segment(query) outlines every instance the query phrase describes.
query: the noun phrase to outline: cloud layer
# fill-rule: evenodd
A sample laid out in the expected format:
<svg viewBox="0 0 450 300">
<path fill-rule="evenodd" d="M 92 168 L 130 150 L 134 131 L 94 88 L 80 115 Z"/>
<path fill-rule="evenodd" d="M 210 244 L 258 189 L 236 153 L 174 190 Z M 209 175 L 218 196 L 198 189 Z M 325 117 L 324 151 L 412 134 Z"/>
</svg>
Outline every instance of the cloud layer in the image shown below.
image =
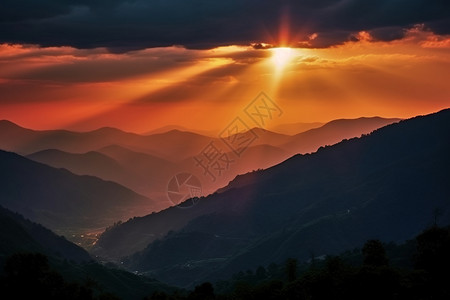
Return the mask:
<svg viewBox="0 0 450 300">
<path fill-rule="evenodd" d="M 9 119 L 26 127 L 37 128 L 66 128 L 80 130 L 90 130 L 104 126 L 119 127 L 126 130 L 140 132 L 165 125 L 177 124 L 189 128 L 212 128 L 220 130 L 262 90 L 283 107 L 283 119 L 285 123 L 327 121 L 338 118 L 351 118 L 376 115 L 404 118 L 439 110 L 449 106 L 450 87 L 447 82 L 450 75 L 450 36 L 436 34 L 419 25 L 404 32 L 402 39 L 380 42 L 368 31 L 355 32 L 351 40 L 338 46 L 318 49 L 291 49 L 292 56 L 281 72 L 274 62 L 275 49 L 258 49 L 248 46 L 232 46 L 209 49 L 188 49 L 181 47 L 152 48 L 111 54 L 107 48 L 81 49 L 70 47 L 45 47 L 34 45 L 0 44 L 0 119 Z"/>
<path fill-rule="evenodd" d="M 394 40 L 403 37 L 405 30 L 416 24 L 423 24 L 434 32 L 440 34 L 450 34 L 450 2 L 443 0 L 308 0 L 298 1 L 248 0 L 229 0 L 225 1 L 205 0 L 65 0 L 54 1 L 50 0 L 3 0 L 0 9 L 0 43 L 27 43 L 45 46 L 70 46 L 78 48 L 106 47 L 119 52 L 161 46 L 182 45 L 188 48 L 204 49 L 225 45 L 245 45 L 264 42 L 277 45 L 285 36 L 285 42 L 294 45 L 314 47 L 326 47 L 342 43 L 355 38 L 355 34 L 363 30 L 369 32 L 373 38 L 385 41 Z"/>
</svg>

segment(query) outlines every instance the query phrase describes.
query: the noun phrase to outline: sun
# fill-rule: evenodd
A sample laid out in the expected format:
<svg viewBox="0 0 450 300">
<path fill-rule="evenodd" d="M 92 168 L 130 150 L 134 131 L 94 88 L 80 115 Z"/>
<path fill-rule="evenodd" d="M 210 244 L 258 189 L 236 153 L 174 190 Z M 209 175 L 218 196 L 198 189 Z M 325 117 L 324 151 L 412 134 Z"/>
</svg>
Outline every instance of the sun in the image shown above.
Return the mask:
<svg viewBox="0 0 450 300">
<path fill-rule="evenodd" d="M 271 49 L 272 53 L 272 61 L 276 68 L 278 69 L 282 69 L 292 58 L 294 54 L 292 49 L 288 47 L 276 47 L 278 48 L 273 48 Z"/>
</svg>

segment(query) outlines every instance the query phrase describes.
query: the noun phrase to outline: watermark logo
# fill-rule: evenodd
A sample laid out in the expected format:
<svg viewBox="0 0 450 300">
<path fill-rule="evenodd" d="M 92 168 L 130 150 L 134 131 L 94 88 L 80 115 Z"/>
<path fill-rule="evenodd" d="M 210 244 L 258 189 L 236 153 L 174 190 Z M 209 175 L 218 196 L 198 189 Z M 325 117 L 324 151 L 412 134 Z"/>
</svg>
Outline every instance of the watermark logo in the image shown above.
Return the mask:
<svg viewBox="0 0 450 300">
<path fill-rule="evenodd" d="M 179 173 L 172 177 L 168 183 L 167 192 L 168 197 L 171 202 L 178 207 L 183 208 L 188 208 L 196 204 L 198 200 L 202 193 L 202 186 L 200 181 L 197 177 L 192 174 L 188 173 Z"/>
<path fill-rule="evenodd" d="M 259 127 L 264 128 L 269 120 L 273 120 L 276 117 L 280 117 L 283 113 L 279 106 L 273 101 L 263 92 L 261 92 L 244 110 L 247 116 Z"/>
<path fill-rule="evenodd" d="M 220 132 L 218 140 L 211 140 L 193 159 L 196 167 L 201 168 L 204 176 L 214 182 L 227 171 L 229 170 L 231 165 L 241 158 L 244 152 L 259 138 L 257 134 L 252 128 L 256 127 L 263 128 L 272 120 L 281 116 L 283 112 L 279 106 L 263 92 L 262 92 L 246 106 L 242 113 L 237 116 Z M 195 205 L 202 193 L 201 184 L 200 180 L 190 173 L 179 173 L 169 181 L 167 194 L 171 202 L 179 207 L 186 208 Z M 191 197 L 190 201 L 185 201 Z"/>
<path fill-rule="evenodd" d="M 230 164 L 234 163 L 234 160 L 230 159 L 228 153 L 224 152 L 219 148 L 215 144 L 212 140 L 201 152 L 199 155 L 193 157 L 197 167 L 203 168 L 203 176 L 209 176 L 213 182 L 218 178 L 215 176 L 221 176 L 223 172 L 229 169 Z"/>
<path fill-rule="evenodd" d="M 239 158 L 243 153 L 258 137 L 256 133 L 252 130 L 247 125 L 240 117 L 236 117 L 219 135 L 221 139 L 230 150 Z"/>
</svg>

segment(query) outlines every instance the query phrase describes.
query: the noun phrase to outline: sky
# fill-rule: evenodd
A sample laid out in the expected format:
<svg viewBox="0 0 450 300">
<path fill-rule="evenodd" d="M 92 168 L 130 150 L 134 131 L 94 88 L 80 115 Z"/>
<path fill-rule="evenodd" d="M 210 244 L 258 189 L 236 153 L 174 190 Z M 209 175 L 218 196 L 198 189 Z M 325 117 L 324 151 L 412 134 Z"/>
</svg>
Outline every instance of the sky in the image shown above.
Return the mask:
<svg viewBox="0 0 450 300">
<path fill-rule="evenodd" d="M 435 0 L 314 0 L 295 1 L 251 0 L 230 1 L 198 0 L 134 0 L 60 1 L 4 0 L 0 5 L 0 119 L 7 119 L 29 128 L 42 129 L 64 128 L 83 131 L 109 126 L 135 132 L 145 132 L 167 125 L 177 125 L 196 130 L 220 131 L 235 118 L 243 115 L 245 109 L 262 91 L 281 109 L 281 116 L 272 120 L 268 127 L 286 123 L 326 122 L 334 119 L 373 116 L 408 118 L 420 114 L 427 114 L 450 106 L 450 2 Z"/>
</svg>

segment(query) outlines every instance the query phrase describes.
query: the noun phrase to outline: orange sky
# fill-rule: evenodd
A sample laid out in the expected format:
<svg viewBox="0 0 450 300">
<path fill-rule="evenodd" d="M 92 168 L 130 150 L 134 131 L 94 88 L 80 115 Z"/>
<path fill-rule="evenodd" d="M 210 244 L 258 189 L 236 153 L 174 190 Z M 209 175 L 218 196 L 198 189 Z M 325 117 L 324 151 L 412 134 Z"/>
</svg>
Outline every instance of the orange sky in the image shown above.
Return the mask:
<svg viewBox="0 0 450 300">
<path fill-rule="evenodd" d="M 193 129 L 205 129 L 219 131 L 236 117 L 243 115 L 243 109 L 263 90 L 283 111 L 283 116 L 273 119 L 269 125 L 300 122 L 324 122 L 338 118 L 354 118 L 362 116 L 406 117 L 433 112 L 450 106 L 450 37 L 436 35 L 417 26 L 407 32 L 403 39 L 390 42 L 374 42 L 368 33 L 360 32 L 358 41 L 323 49 L 292 49 L 285 65 L 277 67 L 273 57 L 275 50 L 232 46 L 207 50 L 190 50 L 179 47 L 154 48 L 119 54 L 113 54 L 102 48 L 83 50 L 67 47 L 42 47 L 31 45 L 0 45 L 0 119 L 8 119 L 23 126 L 37 129 L 66 128 L 76 130 L 89 130 L 105 126 L 117 127 L 128 131 L 143 132 L 167 125 L 179 125 Z"/>
</svg>

